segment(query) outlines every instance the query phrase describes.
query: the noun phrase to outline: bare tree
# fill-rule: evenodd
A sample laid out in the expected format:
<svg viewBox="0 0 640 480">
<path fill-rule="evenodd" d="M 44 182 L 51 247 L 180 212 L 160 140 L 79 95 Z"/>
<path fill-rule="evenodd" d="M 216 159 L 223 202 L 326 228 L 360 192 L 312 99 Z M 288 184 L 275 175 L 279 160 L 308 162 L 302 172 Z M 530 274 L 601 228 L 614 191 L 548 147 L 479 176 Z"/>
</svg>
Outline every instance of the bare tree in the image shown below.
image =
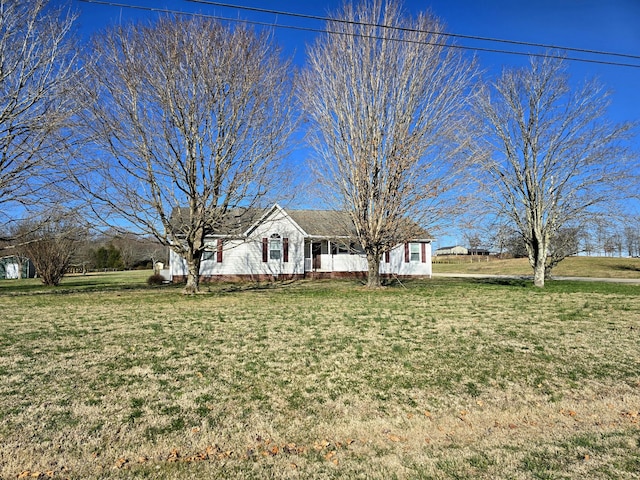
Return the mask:
<svg viewBox="0 0 640 480">
<path fill-rule="evenodd" d="M 629 257 L 640 256 L 640 217 L 628 216 L 623 231 L 626 250 Z"/>
<path fill-rule="evenodd" d="M 154 236 L 186 259 L 188 267 L 187 293 L 198 292 L 200 265 L 207 235 L 213 233 L 233 208 L 257 205 L 276 186 L 286 182 L 280 162 L 293 126 L 292 91 L 290 65 L 284 60 L 268 35 L 260 35 L 242 26 L 231 29 L 209 19 L 168 17 L 151 24 L 116 27 L 99 36 L 93 44 L 95 61 L 91 68 L 92 83 L 87 86 L 87 93 L 94 96 L 85 121 L 95 152 L 73 166 L 78 179 L 93 198 L 93 204 L 103 220 L 116 225 L 126 221 L 141 233 Z M 78 173 L 87 158 L 93 159 L 87 172 Z"/>
<path fill-rule="evenodd" d="M 69 267 L 71 259 L 77 249 L 81 244 L 87 232 L 73 217 L 67 214 L 61 213 L 52 218 L 41 219 L 25 222 L 18 228 L 25 232 L 17 235 L 23 240 L 17 250 L 20 254 L 32 261 L 35 267 L 37 274 L 45 285 L 54 286 L 58 285 Z"/>
<path fill-rule="evenodd" d="M 572 226 L 568 224 L 557 229 L 549 241 L 545 272 L 545 276 L 548 276 L 552 269 L 566 257 L 576 255 L 580 252 L 580 241 L 582 228 Z"/>
<path fill-rule="evenodd" d="M 395 244 L 411 239 L 416 233 L 407 217 L 423 226 L 433 225 L 441 214 L 446 192 L 453 188 L 452 160 L 458 152 L 456 134 L 464 131 L 463 110 L 474 71 L 473 65 L 465 61 L 458 50 L 447 48 L 442 23 L 425 13 L 413 18 L 404 15 L 398 3 L 379 0 L 363 1 L 356 6 L 346 3 L 341 12 L 327 26 L 327 31 L 309 51 L 307 67 L 300 81 L 300 95 L 310 122 L 310 142 L 315 152 L 314 167 L 318 182 L 339 206 L 349 212 L 368 262 L 368 287 L 380 286 L 379 264 L 381 255 Z"/>
<path fill-rule="evenodd" d="M 478 250 L 483 243 L 482 236 L 482 227 L 475 225 L 475 222 L 470 221 L 468 222 L 464 222 L 461 226 L 462 230 L 462 234 L 470 255 L 476 255 L 478 252 Z"/>
<path fill-rule="evenodd" d="M 604 118 L 609 101 L 608 94 L 598 82 L 591 81 L 572 92 L 562 61 L 550 58 L 531 60 L 530 68 L 506 70 L 491 88 L 487 87 L 479 98 L 478 117 L 484 121 L 484 130 L 476 137 L 481 138 L 484 151 L 476 156 L 479 166 L 478 179 L 488 187 L 481 193 L 488 201 L 486 206 L 505 218 L 523 238 L 534 274 L 534 285 L 541 287 L 553 266 L 566 254 L 574 252 L 572 248 L 555 248 L 556 256 L 550 257 L 550 241 L 561 238 L 563 227 L 580 227 L 598 210 L 610 208 L 626 193 L 630 193 L 635 168 L 624 144 L 632 128 L 630 124 L 613 125 Z M 565 236 L 574 244 L 574 236 Z"/>
<path fill-rule="evenodd" d="M 45 197 L 43 193 L 52 182 L 51 161 L 57 157 L 65 130 L 76 106 L 76 96 L 71 93 L 79 73 L 76 44 L 70 35 L 75 16 L 64 9 L 52 8 L 47 0 L 0 0 L 0 221 L 8 223 L 25 214 L 23 209 L 37 203 L 40 208 Z M 14 210 L 19 212 L 15 215 L 10 214 Z"/>
<path fill-rule="evenodd" d="M 501 258 L 508 246 L 509 238 L 512 234 L 512 232 L 507 226 L 498 224 L 493 226 L 489 235 L 491 245 L 497 252 L 498 257 Z"/>
<path fill-rule="evenodd" d="M 111 242 L 120 252 L 123 265 L 125 269 L 131 269 L 146 263 L 151 263 L 153 258 L 160 257 L 161 252 L 166 252 L 166 247 L 163 247 L 155 238 L 141 237 L 125 231 L 114 236 Z"/>
<path fill-rule="evenodd" d="M 498 251 L 498 257 L 501 258 L 505 255 L 515 258 L 522 258 L 527 257 L 527 251 L 522 236 L 515 230 L 508 225 L 504 224 L 494 224 L 492 230 L 492 235 L 490 239 L 491 246 Z"/>
</svg>

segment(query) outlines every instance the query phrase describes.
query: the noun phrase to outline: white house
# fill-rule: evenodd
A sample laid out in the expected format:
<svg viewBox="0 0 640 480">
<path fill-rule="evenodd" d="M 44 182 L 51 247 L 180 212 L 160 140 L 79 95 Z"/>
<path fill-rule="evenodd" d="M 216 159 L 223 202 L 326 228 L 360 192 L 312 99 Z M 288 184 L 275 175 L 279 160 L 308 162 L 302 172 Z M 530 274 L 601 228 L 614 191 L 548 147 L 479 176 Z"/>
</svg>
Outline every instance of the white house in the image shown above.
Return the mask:
<svg viewBox="0 0 640 480">
<path fill-rule="evenodd" d="M 434 255 L 468 255 L 469 253 L 468 249 L 462 246 L 455 245 L 457 246 L 447 246 L 438 248 L 434 253 Z"/>
<path fill-rule="evenodd" d="M 308 278 L 364 277 L 368 270 L 366 257 L 357 243 L 354 229 L 347 212 L 314 210 L 285 210 L 277 204 L 266 210 L 243 210 L 219 232 L 210 236 L 206 241 L 207 247 L 201 264 L 200 273 L 202 281 L 257 280 Z M 394 247 L 381 258 L 380 272 L 383 277 L 431 277 L 431 240 L 424 231 L 420 230 L 422 237 Z M 171 250 L 169 270 L 162 273 L 172 282 L 186 281 L 187 271 L 186 260 Z"/>
</svg>

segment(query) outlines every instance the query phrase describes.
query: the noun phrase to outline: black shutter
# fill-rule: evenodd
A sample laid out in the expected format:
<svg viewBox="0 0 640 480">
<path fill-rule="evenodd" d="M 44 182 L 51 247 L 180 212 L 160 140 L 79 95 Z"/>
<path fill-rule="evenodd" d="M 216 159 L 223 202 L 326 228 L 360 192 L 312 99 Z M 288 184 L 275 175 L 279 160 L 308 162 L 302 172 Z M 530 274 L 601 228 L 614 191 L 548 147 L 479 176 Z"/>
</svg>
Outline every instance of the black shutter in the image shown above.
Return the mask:
<svg viewBox="0 0 640 480">
<path fill-rule="evenodd" d="M 217 263 L 222 263 L 223 259 L 223 241 L 222 239 L 218 239 L 217 248 L 217 257 L 216 259 Z"/>
</svg>

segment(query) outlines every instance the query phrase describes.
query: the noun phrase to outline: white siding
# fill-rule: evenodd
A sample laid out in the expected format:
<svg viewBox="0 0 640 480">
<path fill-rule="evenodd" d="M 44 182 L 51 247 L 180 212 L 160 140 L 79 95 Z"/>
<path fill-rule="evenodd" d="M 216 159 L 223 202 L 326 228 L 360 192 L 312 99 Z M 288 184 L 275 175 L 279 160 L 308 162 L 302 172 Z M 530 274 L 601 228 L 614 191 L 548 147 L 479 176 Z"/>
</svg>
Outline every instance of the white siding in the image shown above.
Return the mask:
<svg viewBox="0 0 640 480">
<path fill-rule="evenodd" d="M 271 215 L 255 228 L 250 234 L 248 241 L 251 247 L 247 255 L 250 259 L 250 265 L 251 271 L 246 273 L 274 275 L 302 275 L 304 271 L 304 236 L 297 226 L 283 210 L 277 208 L 271 211 Z M 288 239 L 288 261 L 284 263 L 284 256 L 281 251 L 281 258 L 273 261 L 267 254 L 267 262 L 262 261 L 262 248 L 263 237 L 268 239 L 275 234 L 279 235 L 282 242 L 281 248 L 284 249 L 284 239 Z"/>
<path fill-rule="evenodd" d="M 188 271 L 187 266 L 185 259 L 177 254 L 170 248 L 169 263 L 169 269 L 171 273 L 171 278 L 167 278 L 171 281 L 173 276 L 186 276 Z"/>
<path fill-rule="evenodd" d="M 322 254 L 320 257 L 320 268 L 315 271 L 320 272 L 360 272 L 368 270 L 366 256 L 362 254 Z"/>
<path fill-rule="evenodd" d="M 20 277 L 20 265 L 17 263 L 9 263 L 5 265 L 5 278 L 8 279 L 19 279 Z"/>
<path fill-rule="evenodd" d="M 406 263 L 404 253 L 404 244 L 398 245 L 391 250 L 388 264 L 385 260 L 385 256 L 383 254 L 380 265 L 380 273 L 384 275 L 397 275 L 406 276 L 410 275 L 421 276 L 432 276 L 431 259 L 431 243 L 425 242 L 424 248 L 424 256 L 427 262 L 423 262 L 422 251 L 422 242 L 415 242 L 419 245 L 420 259 L 418 262 L 412 262 Z M 368 269 L 367 259 L 365 254 L 323 254 L 321 257 L 321 268 L 316 271 L 320 272 L 366 272 Z"/>
<path fill-rule="evenodd" d="M 234 276 L 283 275 L 304 275 L 305 269 L 304 234 L 297 225 L 281 208 L 277 207 L 270 211 L 267 217 L 251 231 L 246 239 L 224 240 L 223 244 L 222 263 L 217 262 L 218 239 L 212 238 L 206 242 L 212 258 L 202 261 L 200 273 L 203 277 L 222 275 Z M 383 255 L 380 265 L 380 273 L 404 276 L 414 275 L 419 276 L 431 276 L 431 244 L 427 242 L 424 247 L 426 262 L 422 261 L 422 247 L 420 247 L 420 261 L 406 263 L 404 256 L 404 244 L 398 245 L 390 253 L 390 262 L 386 262 Z M 321 267 L 317 272 L 366 272 L 368 268 L 365 254 L 332 254 L 322 253 L 321 258 Z M 274 234 L 279 235 L 281 239 L 288 239 L 288 261 L 284 263 L 284 254 L 280 259 L 263 261 L 263 238 L 269 239 Z M 172 276 L 187 276 L 187 266 L 183 258 L 171 251 L 169 265 Z M 309 267 L 312 261 L 308 257 L 307 262 Z"/>
<path fill-rule="evenodd" d="M 420 260 L 416 262 L 405 262 L 405 248 L 404 244 L 400 244 L 392 249 L 389 256 L 389 262 L 385 262 L 384 255 L 381 263 L 380 270 L 381 274 L 387 274 L 405 276 L 420 276 L 431 277 L 432 273 L 431 263 L 431 244 L 427 242 L 424 243 L 424 257 L 427 261 L 423 263 L 423 253 L 422 242 L 414 242 L 420 244 Z"/>
<path fill-rule="evenodd" d="M 200 272 L 201 276 L 228 275 L 287 275 L 304 273 L 304 238 L 302 233 L 290 217 L 279 208 L 272 210 L 268 218 L 255 228 L 246 239 L 230 240 L 224 240 L 223 244 L 222 263 L 217 263 L 217 239 L 213 238 L 207 241 L 209 251 L 213 252 L 212 259 L 202 261 Z M 278 260 L 262 261 L 263 238 L 268 238 L 273 234 L 278 234 L 283 241 L 282 248 L 284 248 L 284 238 L 288 239 L 288 261 L 284 263 L 284 255 Z M 184 259 L 172 253 L 170 259 L 172 275 L 186 275 L 188 271 Z"/>
<path fill-rule="evenodd" d="M 460 246 L 453 246 L 455 247 L 444 248 L 440 248 L 435 251 L 435 255 L 467 255 L 469 250 L 464 247 Z"/>
</svg>

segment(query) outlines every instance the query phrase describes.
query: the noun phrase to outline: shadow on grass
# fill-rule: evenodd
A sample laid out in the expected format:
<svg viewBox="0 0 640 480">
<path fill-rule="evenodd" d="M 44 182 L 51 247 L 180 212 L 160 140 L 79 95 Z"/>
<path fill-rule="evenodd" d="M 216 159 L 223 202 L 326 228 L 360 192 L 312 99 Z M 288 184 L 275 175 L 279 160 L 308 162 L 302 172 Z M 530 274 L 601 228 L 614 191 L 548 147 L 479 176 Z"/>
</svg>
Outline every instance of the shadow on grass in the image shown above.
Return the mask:
<svg viewBox="0 0 640 480">
<path fill-rule="evenodd" d="M 175 285 L 149 285 L 142 283 L 113 283 L 98 280 L 70 281 L 66 281 L 57 286 L 49 286 L 39 283 L 33 281 L 21 283 L 8 283 L 14 280 L 0 282 L 0 296 L 25 295 L 59 295 L 72 294 L 86 292 L 110 292 L 140 290 L 175 289 Z"/>
<path fill-rule="evenodd" d="M 434 291 L 435 287 L 444 288 L 470 287 L 483 288 L 529 289 L 533 292 L 560 292 L 573 293 L 577 292 L 638 294 L 638 286 L 598 282 L 583 282 L 567 280 L 547 280 L 545 287 L 541 290 L 534 286 L 531 278 L 523 276 L 511 277 L 466 278 L 456 277 L 440 277 L 427 280 L 423 279 L 386 279 L 378 292 L 425 291 Z M 183 292 L 184 284 L 149 285 L 141 281 L 115 281 L 98 277 L 77 277 L 65 279 L 62 284 L 56 287 L 45 286 L 38 279 L 20 280 L 0 280 L 0 296 L 31 295 L 64 295 L 79 293 L 133 291 L 147 292 L 160 291 L 178 295 Z M 358 279 L 309 279 L 301 280 L 297 279 L 266 282 L 246 282 L 204 283 L 200 285 L 201 294 L 232 294 L 246 292 L 300 294 L 314 296 L 359 294 L 376 291 L 367 289 L 365 283 Z"/>
<path fill-rule="evenodd" d="M 358 279 L 308 279 L 284 280 L 269 282 L 237 282 L 201 284 L 201 294 L 230 294 L 246 292 L 283 293 L 290 295 L 300 294 L 310 296 L 320 296 L 329 295 L 333 296 L 356 295 L 378 292 L 383 295 L 386 293 L 432 291 L 436 288 L 456 288 L 463 287 L 476 288 L 480 290 L 484 287 L 488 289 L 526 289 L 532 292 L 547 293 L 577 293 L 581 292 L 630 294 L 637 295 L 637 286 L 611 283 L 570 281 L 566 280 L 546 280 L 544 288 L 535 287 L 532 278 L 528 276 L 515 276 L 511 277 L 501 277 L 481 278 L 441 277 L 430 279 L 386 279 L 380 289 L 369 290 L 364 282 Z M 184 285 L 173 285 L 179 293 Z M 479 291 L 473 294 L 483 294 Z"/>
<path fill-rule="evenodd" d="M 475 279 L 470 279 L 471 283 L 489 285 L 512 287 L 527 288 L 533 286 L 533 281 L 529 278 L 477 278 Z"/>
<path fill-rule="evenodd" d="M 212 283 L 200 284 L 200 290 L 204 293 L 210 292 L 231 293 L 250 291 L 269 291 L 283 289 L 300 283 L 300 280 L 284 280 L 282 281 L 260 282 L 240 282 L 218 283 Z"/>
<path fill-rule="evenodd" d="M 611 267 L 611 268 L 615 270 L 626 271 L 636 272 L 640 272 L 640 267 L 633 265 L 615 265 Z"/>
</svg>

